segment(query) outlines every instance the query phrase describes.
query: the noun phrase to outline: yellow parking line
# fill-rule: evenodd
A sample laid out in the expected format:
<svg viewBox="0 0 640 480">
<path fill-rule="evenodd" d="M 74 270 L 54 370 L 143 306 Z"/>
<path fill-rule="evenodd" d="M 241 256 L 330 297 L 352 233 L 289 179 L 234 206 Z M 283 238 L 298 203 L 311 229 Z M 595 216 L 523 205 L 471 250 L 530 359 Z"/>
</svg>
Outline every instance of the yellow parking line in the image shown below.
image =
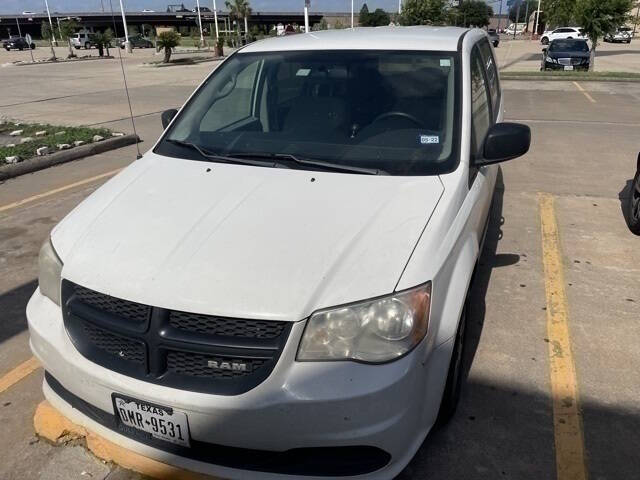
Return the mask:
<svg viewBox="0 0 640 480">
<path fill-rule="evenodd" d="M 578 89 L 578 90 L 582 92 L 588 100 L 589 100 L 593 103 L 597 103 L 595 99 L 585 90 L 584 89 L 578 82 L 574 81 L 572 82 Z"/>
<path fill-rule="evenodd" d="M 0 212 L 3 212 L 50 196 L 80 186 L 114 175 L 123 169 L 120 169 L 113 170 L 105 173 L 81 180 L 55 189 L 20 200 L 0 207 Z"/>
<path fill-rule="evenodd" d="M 549 194 L 540 194 L 539 199 L 542 233 L 542 248 L 547 308 L 547 330 L 549 350 L 550 374 L 553 410 L 557 480 L 587 480 L 582 419 L 579 403 L 576 374 L 570 340 L 568 307 L 565 290 L 565 283 L 560 243 L 553 196 Z"/>
<path fill-rule="evenodd" d="M 0 394 L 27 376 L 41 366 L 35 357 L 32 357 L 16 367 L 0 378 Z"/>
</svg>

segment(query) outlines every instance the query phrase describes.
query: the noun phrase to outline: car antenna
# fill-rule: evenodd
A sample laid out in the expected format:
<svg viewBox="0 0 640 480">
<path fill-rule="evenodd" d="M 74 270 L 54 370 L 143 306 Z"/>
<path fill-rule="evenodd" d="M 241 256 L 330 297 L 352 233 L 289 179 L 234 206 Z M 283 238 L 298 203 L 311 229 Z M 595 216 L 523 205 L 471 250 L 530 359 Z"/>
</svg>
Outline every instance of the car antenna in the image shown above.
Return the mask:
<svg viewBox="0 0 640 480">
<path fill-rule="evenodd" d="M 121 50 L 116 44 L 116 49 L 119 55 L 119 59 L 123 77 L 125 91 L 127 99 L 130 115 L 130 117 L 136 139 L 137 159 L 142 158 L 139 145 L 140 139 L 137 134 L 135 123 L 128 87 L 124 65 Z M 110 7 L 112 20 L 114 29 L 114 35 L 117 35 L 117 29 L 114 11 L 112 3 L 112 0 L 109 0 Z M 127 25 L 123 25 L 125 29 Z"/>
</svg>

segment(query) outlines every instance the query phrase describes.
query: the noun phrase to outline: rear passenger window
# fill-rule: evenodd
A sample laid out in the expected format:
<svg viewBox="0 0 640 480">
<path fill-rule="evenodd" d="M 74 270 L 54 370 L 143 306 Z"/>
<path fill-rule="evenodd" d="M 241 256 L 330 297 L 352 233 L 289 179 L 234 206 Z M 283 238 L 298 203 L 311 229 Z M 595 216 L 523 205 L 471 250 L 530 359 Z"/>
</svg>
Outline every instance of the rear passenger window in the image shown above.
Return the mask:
<svg viewBox="0 0 640 480">
<path fill-rule="evenodd" d="M 498 74 L 494 56 L 490 46 L 487 40 L 484 40 L 479 43 L 479 46 L 485 70 L 491 97 L 491 101 L 493 108 L 494 120 L 496 119 L 500 102 L 500 91 Z"/>
<path fill-rule="evenodd" d="M 471 84 L 472 118 L 473 136 L 475 151 L 476 154 L 483 144 L 486 135 L 488 130 L 492 124 L 491 113 L 491 106 L 488 93 L 488 90 L 485 79 L 485 69 L 478 48 L 474 48 L 471 57 Z"/>
</svg>

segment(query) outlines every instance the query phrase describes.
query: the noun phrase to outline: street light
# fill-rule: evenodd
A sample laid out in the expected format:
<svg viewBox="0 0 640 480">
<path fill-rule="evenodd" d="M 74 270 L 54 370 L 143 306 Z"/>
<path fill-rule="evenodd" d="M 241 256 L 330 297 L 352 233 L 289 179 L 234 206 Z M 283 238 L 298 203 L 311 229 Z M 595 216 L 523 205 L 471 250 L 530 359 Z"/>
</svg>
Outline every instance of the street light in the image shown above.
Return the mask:
<svg viewBox="0 0 640 480">
<path fill-rule="evenodd" d="M 213 0 L 214 19 L 215 25 L 216 35 L 216 39 L 219 39 L 219 32 L 218 21 L 216 4 L 216 0 Z"/>
<path fill-rule="evenodd" d="M 48 2 L 48 0 L 45 0 L 45 4 L 47 12 L 49 22 L 51 30 L 52 40 L 54 45 L 57 46 L 57 41 L 55 37 L 55 34 L 51 18 Z"/>
<path fill-rule="evenodd" d="M 200 31 L 200 44 L 203 48 L 204 46 L 204 39 L 203 34 L 201 17 L 200 6 L 199 0 L 196 0 L 196 4 L 198 19 L 198 23 Z"/>
<path fill-rule="evenodd" d="M 354 26 L 354 0 L 351 0 L 351 27 L 353 30 Z"/>
</svg>

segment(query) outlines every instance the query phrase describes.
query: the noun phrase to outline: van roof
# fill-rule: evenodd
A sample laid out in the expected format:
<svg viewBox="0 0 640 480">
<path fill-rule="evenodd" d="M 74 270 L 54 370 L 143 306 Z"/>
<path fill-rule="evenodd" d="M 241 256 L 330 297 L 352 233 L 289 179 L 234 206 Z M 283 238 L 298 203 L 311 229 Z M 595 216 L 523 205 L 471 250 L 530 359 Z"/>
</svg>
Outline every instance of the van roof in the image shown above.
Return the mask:
<svg viewBox="0 0 640 480">
<path fill-rule="evenodd" d="M 427 26 L 387 27 L 369 27 L 320 31 L 265 39 L 248 45 L 238 53 L 245 53 L 279 51 L 314 50 L 413 50 L 436 51 L 457 51 L 460 38 L 470 29 L 455 27 L 435 27 Z"/>
</svg>

